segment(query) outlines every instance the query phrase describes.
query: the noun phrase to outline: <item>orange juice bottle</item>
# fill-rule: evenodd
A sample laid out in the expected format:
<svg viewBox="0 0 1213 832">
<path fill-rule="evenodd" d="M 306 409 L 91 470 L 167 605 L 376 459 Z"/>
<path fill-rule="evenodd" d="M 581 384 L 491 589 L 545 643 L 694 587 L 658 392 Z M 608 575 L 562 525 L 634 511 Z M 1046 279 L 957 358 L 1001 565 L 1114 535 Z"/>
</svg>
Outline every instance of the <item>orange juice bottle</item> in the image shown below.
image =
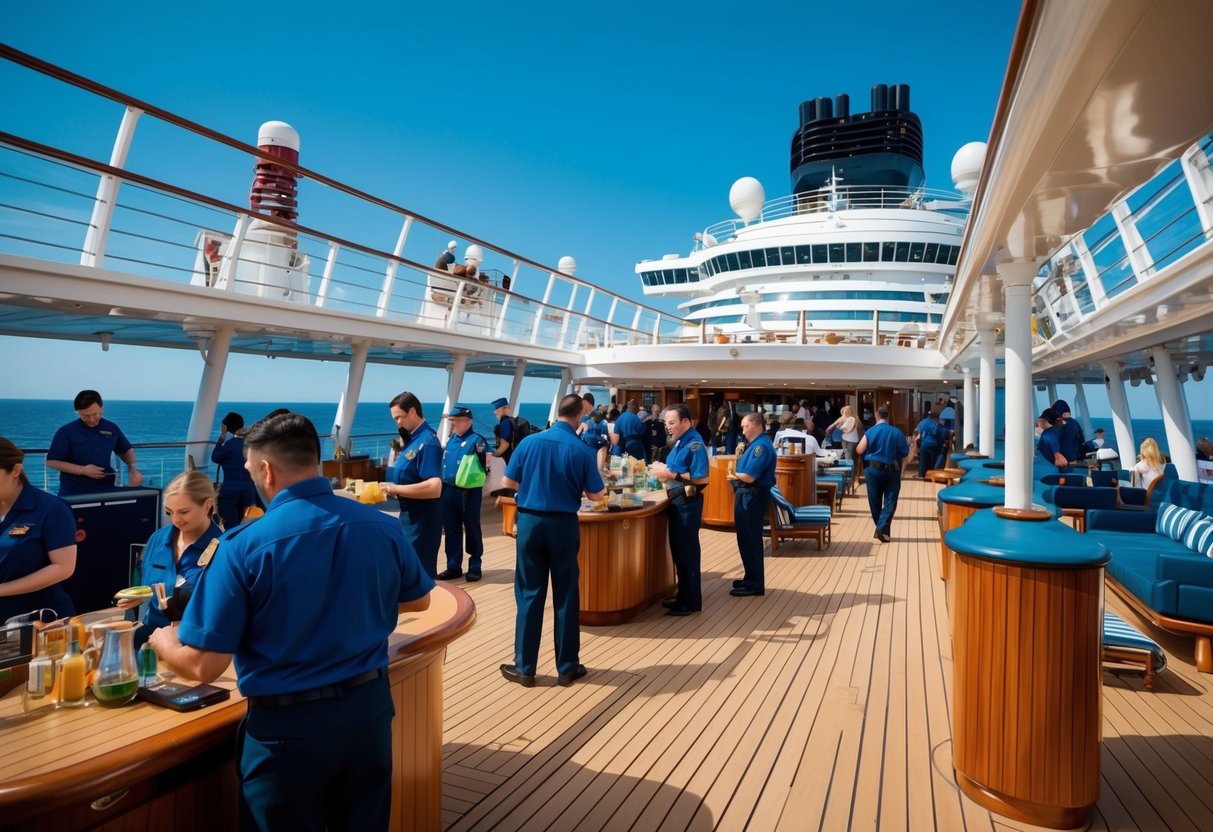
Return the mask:
<svg viewBox="0 0 1213 832">
<path fill-rule="evenodd" d="M 59 693 L 59 706 L 64 707 L 81 707 L 85 705 L 86 683 L 85 685 L 86 667 L 85 659 L 79 648 L 79 642 L 73 639 L 65 657 L 60 660 L 58 689 Z"/>
</svg>

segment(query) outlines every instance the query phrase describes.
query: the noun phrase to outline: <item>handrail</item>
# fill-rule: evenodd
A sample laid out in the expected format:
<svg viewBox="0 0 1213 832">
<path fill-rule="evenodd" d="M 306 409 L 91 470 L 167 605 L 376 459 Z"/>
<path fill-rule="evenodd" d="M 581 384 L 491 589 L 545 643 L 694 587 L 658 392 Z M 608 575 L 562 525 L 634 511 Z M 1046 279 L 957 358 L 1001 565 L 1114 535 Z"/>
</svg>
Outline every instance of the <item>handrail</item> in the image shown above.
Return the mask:
<svg viewBox="0 0 1213 832">
<path fill-rule="evenodd" d="M 437 230 L 460 238 L 539 270 L 560 275 L 567 282 L 596 289 L 612 298 L 615 294 L 596 285 L 473 236 L 445 224 L 354 187 L 344 184 L 325 175 L 264 151 L 158 107 L 33 56 L 0 42 L 0 57 L 39 73 L 127 106 L 136 108 L 160 120 L 258 158 L 365 202 L 420 221 Z M 106 165 L 111 174 L 130 181 L 136 177 L 126 169 L 113 169 Z M 619 295 L 621 300 L 634 305 L 638 302 Z M 269 216 L 256 213 L 258 220 L 268 220 Z M 643 307 L 660 315 L 660 310 L 651 307 Z M 336 239 L 324 234 L 317 234 L 328 239 Z"/>
<path fill-rule="evenodd" d="M 187 200 L 204 204 L 212 208 L 252 219 L 287 230 L 308 235 L 336 243 L 343 248 L 391 261 L 428 275 L 454 281 L 465 282 L 456 276 L 406 258 L 349 240 L 279 217 L 263 214 L 128 170 L 122 169 L 0 130 L 0 145 L 7 145 L 63 163 L 104 175 L 110 175 Z M 494 291 L 549 309 L 552 314 L 577 314 L 586 320 L 647 338 L 650 333 L 581 313 L 572 313 L 565 308 L 519 294 L 507 289 L 494 287 Z M 660 311 L 620 296 L 624 302 L 658 315 L 664 315 Z"/>
</svg>

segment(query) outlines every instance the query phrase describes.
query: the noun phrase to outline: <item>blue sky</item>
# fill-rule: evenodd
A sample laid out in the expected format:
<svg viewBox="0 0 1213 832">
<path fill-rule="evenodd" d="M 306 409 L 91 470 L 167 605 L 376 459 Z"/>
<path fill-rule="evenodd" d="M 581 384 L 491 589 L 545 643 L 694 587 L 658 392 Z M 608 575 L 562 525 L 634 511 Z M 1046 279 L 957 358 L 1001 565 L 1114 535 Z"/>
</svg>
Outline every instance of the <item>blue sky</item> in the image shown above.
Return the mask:
<svg viewBox="0 0 1213 832">
<path fill-rule="evenodd" d="M 301 132 L 303 165 L 547 264 L 571 253 L 579 263 L 578 275 L 625 295 L 641 297 L 633 266 L 639 260 L 689 248 L 693 231 L 730 216 L 727 189 L 741 175 L 760 178 L 770 198 L 788 193 L 788 144 L 802 99 L 848 92 L 854 111 L 866 110 L 871 84 L 907 83 L 924 126 L 928 185 L 950 187 L 950 157 L 962 143 L 987 138 L 1019 9 L 1017 2 L 729 3 L 502 4 L 290 3 L 259 13 L 246 4 L 191 5 L 136 0 L 119 4 L 8 4 L 0 13 L 0 36 L 10 45 L 250 143 L 265 119 L 287 120 Z M 109 398 L 193 399 L 201 360 L 189 353 L 0 338 L 0 352 L 37 350 L 48 369 L 4 391 L 7 396 L 65 398 L 84 386 L 101 385 Z M 7 98 L 4 130 L 57 139 L 97 158 L 107 157 L 119 113 L 82 111 L 4 63 L 0 78 Z M 334 400 L 344 387 L 344 364 L 279 361 L 233 355 L 224 381 L 223 400 Z M 141 126 L 131 155 L 149 171 L 173 172 L 187 181 L 219 181 L 208 191 L 240 203 L 246 196 L 250 171 L 189 170 L 189 159 L 156 157 L 155 132 Z M 363 399 L 387 398 L 407 385 L 429 400 L 442 398 L 445 373 L 371 366 L 367 371 Z M 552 384 L 536 382 L 524 390 L 523 399 L 547 399 Z M 331 225 L 332 217 L 309 216 L 306 201 L 300 218 Z"/>
</svg>

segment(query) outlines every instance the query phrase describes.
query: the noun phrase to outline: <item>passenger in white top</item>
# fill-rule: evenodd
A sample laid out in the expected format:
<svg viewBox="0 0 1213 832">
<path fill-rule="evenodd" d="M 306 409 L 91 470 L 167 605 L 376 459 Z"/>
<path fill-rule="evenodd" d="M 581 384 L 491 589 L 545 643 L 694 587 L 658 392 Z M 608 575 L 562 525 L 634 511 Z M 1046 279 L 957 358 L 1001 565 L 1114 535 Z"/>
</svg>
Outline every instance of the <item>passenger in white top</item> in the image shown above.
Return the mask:
<svg viewBox="0 0 1213 832">
<path fill-rule="evenodd" d="M 1166 463 L 1156 442 L 1153 438 L 1147 438 L 1141 443 L 1139 461 L 1130 469 L 1134 485 L 1146 489 L 1162 474 Z"/>
<path fill-rule="evenodd" d="M 827 434 L 832 433 L 833 430 L 838 429 L 842 430 L 842 439 L 845 459 L 854 460 L 855 454 L 855 448 L 859 440 L 858 422 L 853 409 L 850 405 L 844 405 L 840 411 L 840 417 L 829 426 Z"/>
<path fill-rule="evenodd" d="M 773 442 L 777 447 L 783 439 L 801 442 L 804 444 L 804 453 L 812 453 L 818 456 L 823 456 L 823 451 L 815 437 L 811 434 L 789 428 L 783 428 L 776 432 Z"/>
</svg>

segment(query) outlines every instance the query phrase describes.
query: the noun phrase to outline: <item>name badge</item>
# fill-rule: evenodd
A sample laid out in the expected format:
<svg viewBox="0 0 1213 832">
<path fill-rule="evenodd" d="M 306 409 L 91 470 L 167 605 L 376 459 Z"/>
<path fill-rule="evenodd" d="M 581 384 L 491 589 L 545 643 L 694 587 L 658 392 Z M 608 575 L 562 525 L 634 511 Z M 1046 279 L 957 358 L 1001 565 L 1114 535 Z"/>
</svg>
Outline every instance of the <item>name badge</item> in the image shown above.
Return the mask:
<svg viewBox="0 0 1213 832">
<path fill-rule="evenodd" d="M 25 536 L 29 532 L 31 527 L 28 525 L 21 525 L 19 526 L 13 526 L 8 533 L 10 537 L 18 537 Z"/>
</svg>

